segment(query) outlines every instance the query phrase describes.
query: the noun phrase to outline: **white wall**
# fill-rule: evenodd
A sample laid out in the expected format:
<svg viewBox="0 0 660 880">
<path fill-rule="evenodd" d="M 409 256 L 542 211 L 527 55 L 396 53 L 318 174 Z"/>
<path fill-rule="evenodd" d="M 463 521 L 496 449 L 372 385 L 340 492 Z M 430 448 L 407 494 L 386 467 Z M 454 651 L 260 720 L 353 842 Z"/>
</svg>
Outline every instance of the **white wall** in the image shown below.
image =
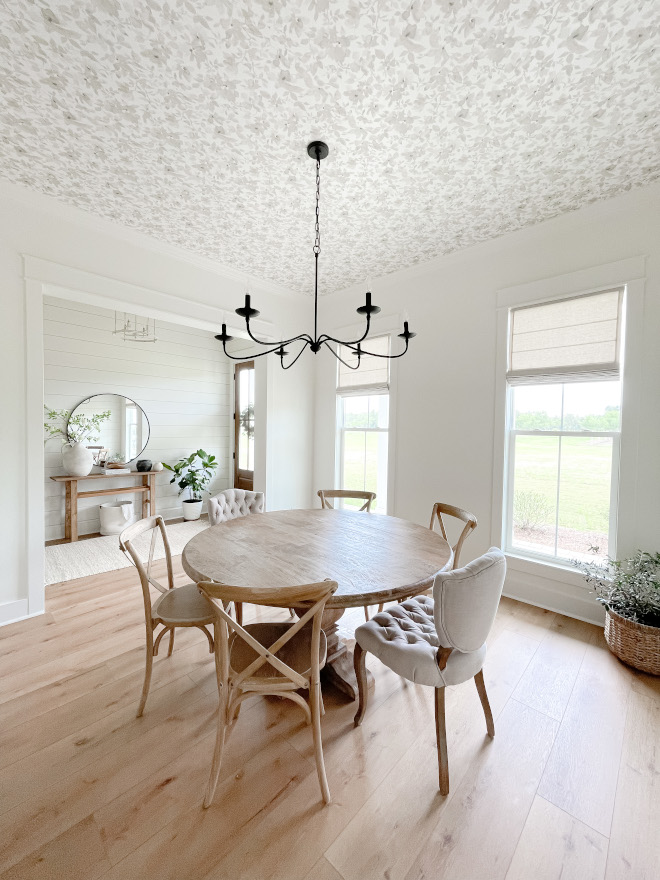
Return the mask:
<svg viewBox="0 0 660 880">
<path fill-rule="evenodd" d="M 217 457 L 219 465 L 210 488 L 212 492 L 231 486 L 229 461 L 230 399 L 231 366 L 210 331 L 157 321 L 157 343 L 128 343 L 114 333 L 114 311 L 48 296 L 44 301 L 44 402 L 50 408 L 72 410 L 81 400 L 94 394 L 117 393 L 135 400 L 146 413 L 150 426 L 149 443 L 140 457 L 172 464 L 200 447 Z M 50 440 L 45 448 L 46 539 L 61 538 L 64 533 L 64 485 L 49 478 L 62 473 L 61 440 Z M 170 473 L 165 471 L 157 477 L 157 512 L 167 518 L 181 516 L 181 505 L 176 485 L 170 485 Z M 99 503 L 116 500 L 114 496 L 79 500 L 79 534 L 99 532 Z M 133 499 L 138 513 L 139 496 L 118 494 L 117 498 Z M 115 482 L 104 481 L 102 489 L 122 484 L 122 477 Z M 107 445 L 108 439 L 102 434 L 98 443 Z M 117 441 L 110 448 L 119 449 Z"/>
<path fill-rule="evenodd" d="M 216 331 L 224 318 L 231 328 L 236 326 L 233 311 L 243 300 L 246 276 L 184 251 L 6 182 L 0 182 L 0 367 L 4 379 L 0 386 L 0 402 L 4 416 L 0 444 L 3 468 L 0 528 L 3 576 L 0 580 L 0 623 L 43 609 L 43 576 L 39 574 L 40 542 L 43 538 L 43 447 L 39 435 L 43 404 L 41 292 L 62 297 L 64 289 L 73 291 L 73 298 L 100 307 L 133 309 L 167 321 Z M 312 317 L 312 303 L 275 285 L 252 281 L 253 300 L 262 313 L 254 329 L 275 339 L 307 330 Z M 295 459 L 284 444 L 277 465 L 293 475 L 304 474 L 295 484 L 299 497 L 286 496 L 285 503 L 307 506 L 312 450 L 311 424 L 303 422 L 302 452 Z M 312 370 L 297 380 L 310 389 Z M 271 432 L 269 442 L 278 442 L 277 432 Z M 268 500 L 277 507 L 277 496 Z M 30 267 L 27 282 L 25 265 Z"/>
<path fill-rule="evenodd" d="M 472 510 L 480 523 L 466 550 L 472 556 L 487 550 L 494 536 L 492 515 L 494 475 L 503 462 L 494 458 L 497 324 L 496 297 L 498 289 L 572 272 L 640 255 L 647 255 L 643 331 L 633 343 L 641 367 L 634 386 L 627 389 L 628 398 L 637 400 L 642 414 L 638 432 L 622 439 L 637 461 L 625 492 L 632 500 L 624 525 L 631 544 L 617 548 L 620 556 L 638 547 L 660 550 L 660 405 L 660 186 L 656 185 L 592 206 L 410 270 L 373 280 L 373 298 L 387 316 L 409 310 L 410 328 L 418 333 L 405 357 L 398 362 L 394 495 L 394 514 L 426 525 L 433 501 L 444 500 Z M 507 587 L 509 593 L 596 620 L 600 612 L 576 575 L 532 565 L 516 572 L 511 564 Z M 332 485 L 334 473 L 334 365 L 327 359 L 317 362 L 314 485 Z M 363 300 L 363 285 L 342 293 L 335 302 L 335 314 L 345 321 Z"/>
<path fill-rule="evenodd" d="M 283 370 L 276 358 L 268 359 L 266 426 L 268 433 L 266 468 L 266 504 L 268 510 L 281 509 L 306 508 L 312 506 L 312 457 L 309 453 L 308 437 L 313 437 L 313 394 L 314 364 L 309 362 L 314 355 L 307 350 L 296 366 L 289 370 Z M 301 467 L 300 463 L 305 462 L 309 454 L 309 467 Z M 255 411 L 258 418 L 260 410 L 255 406 Z"/>
</svg>

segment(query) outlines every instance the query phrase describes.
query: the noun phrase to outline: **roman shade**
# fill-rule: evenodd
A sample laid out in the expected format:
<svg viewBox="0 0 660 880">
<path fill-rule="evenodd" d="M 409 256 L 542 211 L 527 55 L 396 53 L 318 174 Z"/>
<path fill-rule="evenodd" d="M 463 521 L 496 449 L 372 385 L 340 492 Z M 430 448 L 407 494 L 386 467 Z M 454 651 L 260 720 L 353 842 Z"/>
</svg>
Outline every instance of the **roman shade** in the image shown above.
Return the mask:
<svg viewBox="0 0 660 880">
<path fill-rule="evenodd" d="M 343 346 L 339 346 L 339 356 L 348 366 L 339 361 L 338 368 L 338 382 L 337 393 L 347 394 L 376 393 L 389 390 L 389 362 L 386 358 L 377 357 L 371 358 L 365 357 L 361 359 L 359 370 L 350 368 L 357 366 L 357 356 L 349 349 Z M 388 335 L 372 338 L 365 345 L 369 352 L 379 355 L 388 355 L 390 339 Z"/>
<path fill-rule="evenodd" d="M 621 319 L 623 290 L 617 289 L 511 309 L 507 380 L 511 384 L 537 384 L 618 378 L 620 366 Z"/>
</svg>

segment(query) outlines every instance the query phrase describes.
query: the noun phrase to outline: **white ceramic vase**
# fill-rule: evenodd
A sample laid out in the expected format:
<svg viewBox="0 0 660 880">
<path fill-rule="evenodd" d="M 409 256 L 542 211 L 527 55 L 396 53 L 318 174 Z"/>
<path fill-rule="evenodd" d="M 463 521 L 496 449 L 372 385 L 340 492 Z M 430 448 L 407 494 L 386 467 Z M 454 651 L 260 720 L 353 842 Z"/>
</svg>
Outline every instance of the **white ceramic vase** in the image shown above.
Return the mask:
<svg viewBox="0 0 660 880">
<path fill-rule="evenodd" d="M 79 442 L 73 443 L 66 443 L 62 448 L 62 460 L 64 469 L 68 475 L 75 476 L 86 476 L 92 471 L 93 465 L 93 452 Z"/>
<path fill-rule="evenodd" d="M 201 515 L 203 500 L 185 500 L 182 502 L 183 516 L 184 520 L 196 520 L 200 518 Z"/>
</svg>

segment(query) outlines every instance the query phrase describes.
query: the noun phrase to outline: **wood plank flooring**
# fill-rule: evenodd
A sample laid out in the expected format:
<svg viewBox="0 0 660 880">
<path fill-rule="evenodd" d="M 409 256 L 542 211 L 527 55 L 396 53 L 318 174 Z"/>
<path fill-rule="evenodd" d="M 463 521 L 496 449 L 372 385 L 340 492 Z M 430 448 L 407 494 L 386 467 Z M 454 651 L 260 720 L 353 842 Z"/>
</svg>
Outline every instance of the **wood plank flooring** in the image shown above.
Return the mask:
<svg viewBox="0 0 660 880">
<path fill-rule="evenodd" d="M 485 676 L 496 724 L 496 739 L 488 740 L 476 689 L 469 683 L 447 690 L 447 721 L 451 792 L 446 799 L 438 794 L 432 690 L 405 682 L 370 656 L 376 686 L 362 727 L 353 729 L 354 706 L 332 690 L 325 693 L 324 750 L 333 804 L 322 806 L 314 762 L 311 733 L 296 705 L 275 698 L 247 700 L 228 744 L 214 805 L 206 812 L 201 807 L 213 747 L 216 694 L 213 661 L 204 638 L 195 631 L 178 630 L 174 656 L 157 658 L 144 718 L 134 718 L 143 676 L 144 642 L 142 599 L 135 571 L 122 570 L 49 587 L 46 616 L 0 628 L 0 880 L 372 880 L 481 880 L 657 880 L 660 874 L 660 687 L 657 679 L 636 674 L 610 655 L 598 628 L 503 598 L 489 645 Z M 341 620 L 343 630 L 362 621 L 361 608 Z M 273 612 L 249 607 L 245 618 L 257 619 Z M 177 583 L 186 581 L 177 559 Z"/>
</svg>

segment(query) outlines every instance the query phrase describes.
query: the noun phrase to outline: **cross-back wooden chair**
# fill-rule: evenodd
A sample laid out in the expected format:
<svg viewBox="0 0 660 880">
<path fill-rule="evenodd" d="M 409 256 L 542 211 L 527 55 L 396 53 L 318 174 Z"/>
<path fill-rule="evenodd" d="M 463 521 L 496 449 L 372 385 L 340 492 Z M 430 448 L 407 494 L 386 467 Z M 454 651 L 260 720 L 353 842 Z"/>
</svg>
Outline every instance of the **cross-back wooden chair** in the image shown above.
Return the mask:
<svg viewBox="0 0 660 880">
<path fill-rule="evenodd" d="M 376 498 L 376 493 L 358 490 L 351 490 L 323 489 L 316 492 L 321 501 L 321 505 L 323 509 L 334 509 L 332 499 L 348 499 L 365 501 L 359 509 L 360 512 L 364 511 L 371 512 L 371 506 Z M 369 609 L 366 605 L 364 608 L 365 620 L 370 620 Z M 378 610 L 382 610 L 382 605 L 380 605 Z"/>
<path fill-rule="evenodd" d="M 372 503 L 376 500 L 376 494 L 372 492 L 356 490 L 321 489 L 316 493 L 321 500 L 321 506 L 325 509 L 334 509 L 334 505 L 331 503 L 333 499 L 342 499 L 361 500 L 365 502 L 358 510 L 370 512 Z"/>
<path fill-rule="evenodd" d="M 210 654 L 214 649 L 214 640 L 206 626 L 214 621 L 213 609 L 199 591 L 196 584 L 190 583 L 178 587 L 174 586 L 171 550 L 162 516 L 153 516 L 141 520 L 123 530 L 119 536 L 119 547 L 138 570 L 143 595 L 146 627 L 146 665 L 144 682 L 137 717 L 142 716 L 148 695 L 152 673 L 153 657 L 157 656 L 161 640 L 169 632 L 168 658 L 173 652 L 175 627 L 196 627 L 202 630 L 208 639 Z M 156 539 L 160 533 L 164 545 L 167 575 L 167 583 L 164 587 L 152 574 Z M 151 532 L 147 561 L 145 565 L 141 554 L 134 545 L 134 540 Z M 158 591 L 159 595 L 152 603 L 151 587 Z M 163 628 L 154 638 L 155 632 L 161 624 Z"/>
<path fill-rule="evenodd" d="M 439 526 L 443 538 L 449 543 L 443 515 L 454 517 L 465 523 L 465 525 L 457 541 L 452 548 L 453 557 L 452 564 L 452 570 L 459 568 L 459 560 L 462 547 L 465 540 L 477 526 L 477 520 L 475 516 L 469 512 L 456 506 L 440 502 L 436 502 L 433 506 L 429 528 L 434 531 L 437 522 Z"/>
<path fill-rule="evenodd" d="M 320 686 L 320 669 L 325 665 L 327 646 L 321 620 L 326 602 L 338 587 L 337 582 L 329 580 L 308 585 L 277 588 L 256 588 L 231 586 L 210 582 L 200 582 L 199 589 L 212 605 L 215 614 L 214 623 L 215 653 L 219 695 L 219 705 L 216 742 L 204 805 L 207 809 L 212 802 L 219 777 L 225 740 L 236 721 L 243 700 L 254 693 L 276 695 L 293 701 L 303 709 L 307 722 L 312 725 L 316 766 L 323 799 L 328 804 L 331 800 L 324 766 L 320 720 L 322 705 Z M 244 627 L 228 614 L 224 607 L 230 602 L 255 603 L 263 606 L 308 608 L 297 621 L 248 624 Z M 300 689 L 309 691 L 309 703 L 299 694 Z"/>
</svg>

